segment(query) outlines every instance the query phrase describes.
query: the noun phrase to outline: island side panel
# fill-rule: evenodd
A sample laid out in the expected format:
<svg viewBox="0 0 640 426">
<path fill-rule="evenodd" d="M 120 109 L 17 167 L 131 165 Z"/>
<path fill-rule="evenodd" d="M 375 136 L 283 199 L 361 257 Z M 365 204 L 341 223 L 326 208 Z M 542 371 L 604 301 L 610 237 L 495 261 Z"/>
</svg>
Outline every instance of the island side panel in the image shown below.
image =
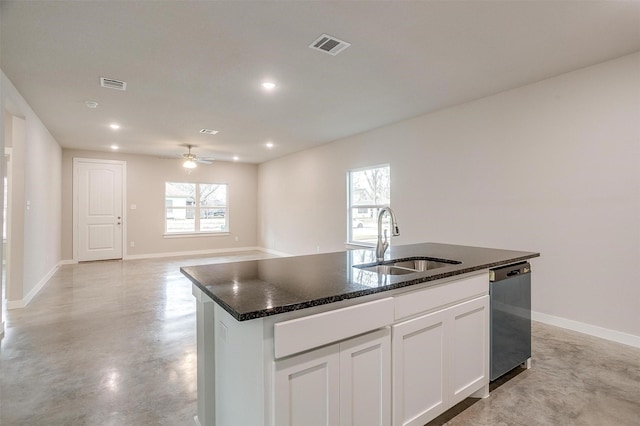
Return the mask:
<svg viewBox="0 0 640 426">
<path fill-rule="evenodd" d="M 267 426 L 268 413 L 265 409 L 265 368 L 263 337 L 263 319 L 240 322 L 236 320 L 197 287 L 193 284 L 192 291 L 197 303 L 197 413 L 195 420 L 196 426 L 221 426 L 246 425 Z"/>
<path fill-rule="evenodd" d="M 196 300 L 196 317 L 197 361 L 197 414 L 194 419 L 197 426 L 215 425 L 215 361 L 213 356 L 214 352 L 214 337 L 212 327 L 214 323 L 214 304 L 212 300 L 199 289 L 196 285 L 192 285 L 192 293 Z"/>
<path fill-rule="evenodd" d="M 264 371 L 263 323 L 262 319 L 239 322 L 217 304 L 214 303 L 215 365 L 215 389 L 216 425 L 220 426 L 247 425 L 266 426 Z"/>
</svg>

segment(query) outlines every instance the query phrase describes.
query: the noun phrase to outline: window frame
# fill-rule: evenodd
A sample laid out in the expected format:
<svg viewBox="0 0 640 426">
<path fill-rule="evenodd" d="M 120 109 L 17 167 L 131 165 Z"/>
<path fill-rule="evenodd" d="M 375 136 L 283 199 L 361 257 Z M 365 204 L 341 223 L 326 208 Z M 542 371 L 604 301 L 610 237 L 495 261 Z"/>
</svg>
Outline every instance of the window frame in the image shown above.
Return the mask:
<svg viewBox="0 0 640 426">
<path fill-rule="evenodd" d="M 165 181 L 164 190 L 164 231 L 163 236 L 166 238 L 211 236 L 230 235 L 229 206 L 229 184 L 225 183 L 201 182 L 193 182 Z M 169 206 L 167 202 L 169 198 L 177 198 L 167 196 L 167 184 L 186 184 L 195 186 L 194 204 L 182 206 Z M 185 231 L 171 232 L 168 228 L 168 210 L 184 210 L 186 219 L 188 211 L 192 211 L 194 222 L 194 231 Z M 225 187 L 225 206 L 217 205 L 209 206 L 201 205 L 201 185 L 216 185 Z M 201 210 L 206 209 L 224 210 L 224 216 L 225 224 L 223 230 L 201 230 Z"/>
<path fill-rule="evenodd" d="M 353 213 L 354 209 L 378 209 L 378 210 L 384 207 L 390 207 L 391 199 L 391 167 L 389 163 L 387 163 L 347 170 L 347 242 L 347 246 L 352 246 L 375 247 L 376 243 L 358 240 L 354 240 L 353 231 L 353 223 L 356 218 L 353 217 Z M 389 172 L 389 202 L 382 204 L 352 204 L 352 174 L 355 173 L 379 168 L 388 168 Z"/>
</svg>

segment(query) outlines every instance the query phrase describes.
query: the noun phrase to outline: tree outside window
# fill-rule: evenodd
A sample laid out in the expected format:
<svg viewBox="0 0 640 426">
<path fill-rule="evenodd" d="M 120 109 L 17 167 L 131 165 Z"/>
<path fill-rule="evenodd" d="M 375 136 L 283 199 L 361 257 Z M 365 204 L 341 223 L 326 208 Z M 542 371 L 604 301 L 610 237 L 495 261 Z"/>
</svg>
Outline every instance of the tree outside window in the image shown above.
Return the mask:
<svg viewBox="0 0 640 426">
<path fill-rule="evenodd" d="M 377 215 L 381 208 L 390 205 L 390 166 L 385 165 L 349 171 L 348 176 L 349 199 L 348 216 L 348 242 L 353 243 L 371 245 L 375 245 L 377 241 Z M 385 215 L 383 224 L 385 228 L 389 228 L 389 218 Z"/>
<path fill-rule="evenodd" d="M 228 211 L 227 184 L 207 184 L 195 183 L 165 182 L 165 233 L 170 234 L 215 233 L 228 233 Z"/>
</svg>

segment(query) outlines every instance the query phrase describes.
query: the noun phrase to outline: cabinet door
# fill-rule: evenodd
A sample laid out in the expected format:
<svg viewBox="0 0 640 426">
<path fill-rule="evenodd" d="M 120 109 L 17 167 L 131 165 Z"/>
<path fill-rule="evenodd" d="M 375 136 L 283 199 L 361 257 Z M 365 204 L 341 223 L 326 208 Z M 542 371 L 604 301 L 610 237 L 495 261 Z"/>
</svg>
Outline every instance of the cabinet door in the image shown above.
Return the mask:
<svg viewBox="0 0 640 426">
<path fill-rule="evenodd" d="M 391 354 L 390 329 L 386 328 L 363 336 L 340 343 L 340 426 L 388 426 L 391 422 Z"/>
<path fill-rule="evenodd" d="M 392 342 L 393 368 L 393 424 L 397 426 L 416 425 L 422 426 L 444 411 L 446 402 L 445 390 L 445 364 L 446 360 L 444 356 L 446 311 L 440 311 L 395 325 L 392 330 L 393 336 Z"/>
<path fill-rule="evenodd" d="M 451 337 L 447 339 L 449 344 L 448 357 L 451 361 L 449 377 L 449 392 L 450 398 L 449 405 L 453 406 L 467 397 L 484 385 L 489 384 L 489 296 L 484 296 L 449 308 L 448 333 Z"/>
<path fill-rule="evenodd" d="M 340 368 L 339 346 L 338 344 L 316 350 L 275 362 L 274 383 L 274 424 L 280 426 L 333 426 L 339 424 L 339 407 L 340 401 L 339 388 L 340 384 L 339 380 Z"/>
</svg>

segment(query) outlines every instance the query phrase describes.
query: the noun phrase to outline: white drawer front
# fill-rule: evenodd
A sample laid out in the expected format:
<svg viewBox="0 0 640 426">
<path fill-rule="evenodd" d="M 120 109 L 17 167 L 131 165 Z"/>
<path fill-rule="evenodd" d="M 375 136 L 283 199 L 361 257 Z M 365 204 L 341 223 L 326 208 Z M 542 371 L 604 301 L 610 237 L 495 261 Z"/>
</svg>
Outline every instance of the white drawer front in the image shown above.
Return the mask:
<svg viewBox="0 0 640 426">
<path fill-rule="evenodd" d="M 354 336 L 392 324 L 394 320 L 394 301 L 392 297 L 365 303 L 279 323 L 274 325 L 274 337 L 275 359 L 291 355 Z"/>
<path fill-rule="evenodd" d="M 488 294 L 489 290 L 489 274 L 485 272 L 478 275 L 447 282 L 440 285 L 402 294 L 395 297 L 395 318 L 396 320 L 431 311 L 437 308 L 471 298 Z"/>
</svg>

